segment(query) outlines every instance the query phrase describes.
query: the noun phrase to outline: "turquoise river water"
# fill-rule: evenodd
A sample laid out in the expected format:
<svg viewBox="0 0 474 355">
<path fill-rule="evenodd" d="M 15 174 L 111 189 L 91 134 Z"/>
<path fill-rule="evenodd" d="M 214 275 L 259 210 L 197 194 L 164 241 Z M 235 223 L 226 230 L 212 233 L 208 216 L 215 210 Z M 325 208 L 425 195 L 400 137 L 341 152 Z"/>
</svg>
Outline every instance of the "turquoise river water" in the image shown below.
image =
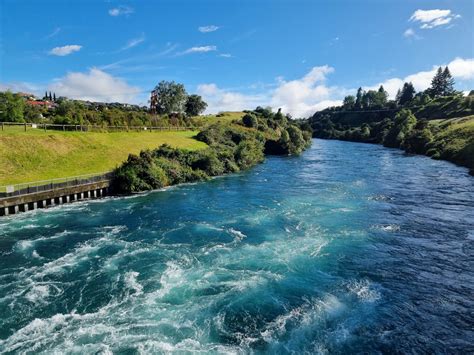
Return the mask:
<svg viewBox="0 0 474 355">
<path fill-rule="evenodd" d="M 474 181 L 465 168 L 373 145 L 332 141 L 314 140 L 312 148 L 299 157 L 271 157 L 249 172 L 215 179 L 209 182 L 175 187 L 142 195 L 77 203 L 0 219 L 0 353 L 64 353 L 119 354 L 183 352 L 258 353 L 474 353 Z"/>
</svg>

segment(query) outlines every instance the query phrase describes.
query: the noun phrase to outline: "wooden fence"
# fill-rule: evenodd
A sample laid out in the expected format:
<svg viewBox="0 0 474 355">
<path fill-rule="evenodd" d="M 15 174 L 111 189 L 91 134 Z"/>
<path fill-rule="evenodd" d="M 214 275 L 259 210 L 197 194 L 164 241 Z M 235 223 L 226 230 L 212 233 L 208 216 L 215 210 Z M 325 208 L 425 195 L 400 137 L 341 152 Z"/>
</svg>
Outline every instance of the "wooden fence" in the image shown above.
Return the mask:
<svg viewBox="0 0 474 355">
<path fill-rule="evenodd" d="M 199 129 L 199 127 L 183 126 L 110 126 L 88 125 L 74 125 L 58 124 L 36 123 L 0 122 L 0 131 L 6 131 L 10 128 L 14 128 L 14 127 L 22 129 L 26 131 L 30 129 L 34 129 L 47 131 L 48 130 L 65 131 L 88 132 L 142 132 L 177 131 L 186 131 Z"/>
</svg>

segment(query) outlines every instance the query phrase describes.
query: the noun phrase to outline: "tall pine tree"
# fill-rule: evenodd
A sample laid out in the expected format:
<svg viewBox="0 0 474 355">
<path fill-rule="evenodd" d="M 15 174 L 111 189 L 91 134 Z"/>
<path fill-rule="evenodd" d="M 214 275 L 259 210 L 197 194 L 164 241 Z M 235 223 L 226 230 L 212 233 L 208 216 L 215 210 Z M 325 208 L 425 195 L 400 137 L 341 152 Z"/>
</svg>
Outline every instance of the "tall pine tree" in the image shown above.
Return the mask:
<svg viewBox="0 0 474 355">
<path fill-rule="evenodd" d="M 444 90 L 444 82 L 445 82 L 442 68 L 440 67 L 439 67 L 436 73 L 431 82 L 431 86 L 427 89 L 427 94 L 432 97 L 435 98 L 433 97 L 443 96 Z"/>
<path fill-rule="evenodd" d="M 412 101 L 414 97 L 416 92 L 412 83 L 411 82 L 409 83 L 404 83 L 404 85 L 400 94 L 398 101 L 399 105 L 404 105 Z"/>
<path fill-rule="evenodd" d="M 452 95 L 455 93 L 454 86 L 454 80 L 449 70 L 448 66 L 446 66 L 443 72 L 443 86 L 444 84 L 443 91 L 443 96 L 447 96 Z"/>
</svg>

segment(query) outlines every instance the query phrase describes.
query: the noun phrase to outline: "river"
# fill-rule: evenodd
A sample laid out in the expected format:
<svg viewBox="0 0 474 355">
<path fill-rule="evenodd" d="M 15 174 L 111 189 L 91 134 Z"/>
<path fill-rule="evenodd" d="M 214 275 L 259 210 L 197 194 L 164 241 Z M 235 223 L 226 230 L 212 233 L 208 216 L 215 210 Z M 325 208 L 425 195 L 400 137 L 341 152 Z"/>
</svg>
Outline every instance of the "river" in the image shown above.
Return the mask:
<svg viewBox="0 0 474 355">
<path fill-rule="evenodd" d="M 466 353 L 474 351 L 474 181 L 465 168 L 375 145 L 334 141 L 314 140 L 312 148 L 299 157 L 271 157 L 249 172 L 218 178 L 209 182 L 179 186 L 138 196 L 81 202 L 0 219 L 0 352 L 63 353 L 146 353 L 199 351 L 221 353 L 323 353 L 432 352 Z"/>
</svg>

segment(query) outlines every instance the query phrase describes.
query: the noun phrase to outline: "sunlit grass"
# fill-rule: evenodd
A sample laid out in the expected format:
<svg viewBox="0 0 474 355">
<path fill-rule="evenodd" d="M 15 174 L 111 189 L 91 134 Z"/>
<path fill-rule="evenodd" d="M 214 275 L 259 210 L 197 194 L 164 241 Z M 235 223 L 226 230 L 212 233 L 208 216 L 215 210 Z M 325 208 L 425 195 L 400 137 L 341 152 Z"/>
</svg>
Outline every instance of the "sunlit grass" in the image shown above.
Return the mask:
<svg viewBox="0 0 474 355">
<path fill-rule="evenodd" d="M 194 131 L 166 132 L 126 132 L 108 133 L 44 131 L 40 129 L 28 129 L 26 133 L 22 127 L 6 127 L 4 131 L 0 131 L 0 185 L 4 185 L 43 180 L 110 171 L 126 160 L 130 153 L 138 154 L 141 150 L 156 148 L 165 143 L 175 147 L 193 150 L 205 148 L 205 144 L 192 138 L 199 132 Z"/>
</svg>

